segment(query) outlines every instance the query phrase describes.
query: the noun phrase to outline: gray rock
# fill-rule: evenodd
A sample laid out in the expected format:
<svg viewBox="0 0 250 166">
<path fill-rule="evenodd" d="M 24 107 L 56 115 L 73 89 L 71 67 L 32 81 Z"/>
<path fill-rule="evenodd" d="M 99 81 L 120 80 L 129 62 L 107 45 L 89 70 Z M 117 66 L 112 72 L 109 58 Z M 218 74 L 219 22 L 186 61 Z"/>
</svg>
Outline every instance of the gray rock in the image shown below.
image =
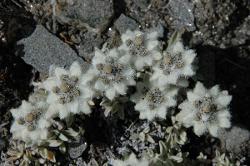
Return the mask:
<svg viewBox="0 0 250 166">
<path fill-rule="evenodd" d="M 101 29 L 108 24 L 114 15 L 113 2 L 112 0 L 75 0 L 70 4 L 64 5 L 64 6 L 58 14 L 57 14 L 59 18 L 63 18 L 67 22 L 74 22 L 79 21 L 87 24 L 91 27 Z"/>
<path fill-rule="evenodd" d="M 127 31 L 125 30 L 132 30 L 132 31 L 137 29 L 138 27 L 139 29 L 139 25 L 136 22 L 136 21 L 128 17 L 123 14 L 121 14 L 119 18 L 116 20 L 114 24 L 116 29 L 118 30 L 121 35 L 123 33 Z"/>
<path fill-rule="evenodd" d="M 83 64 L 84 62 L 69 46 L 56 37 L 50 33 L 41 25 L 37 25 L 36 29 L 35 30 L 32 34 L 32 35 L 26 38 L 19 41 L 18 42 L 18 46 L 22 45 L 24 46 L 23 50 L 24 54 L 22 58 L 26 63 L 31 65 L 37 70 L 42 73 L 47 73 L 49 70 L 50 65 L 54 64 L 54 65 L 62 67 L 68 67 L 73 63 L 71 62 L 77 61 Z"/>
<path fill-rule="evenodd" d="M 171 18 L 172 17 L 174 20 L 172 26 L 176 28 L 174 29 L 180 29 L 184 28 L 188 30 L 189 31 L 194 31 L 195 29 L 193 11 L 193 3 L 187 0 L 170 0 L 167 6 L 168 12 Z"/>
<path fill-rule="evenodd" d="M 248 130 L 235 126 L 233 126 L 229 131 L 223 129 L 219 130 L 218 134 L 218 138 L 219 138 L 222 144 L 222 148 L 226 149 L 227 151 L 231 152 L 240 157 L 242 157 L 248 154 L 249 156 L 250 154 L 250 133 Z"/>
<path fill-rule="evenodd" d="M 86 149 L 87 148 L 87 144 L 85 143 L 81 144 L 77 145 L 79 146 L 69 147 L 69 148 L 68 152 L 71 158 L 74 159 L 75 159 L 81 156 Z"/>
<path fill-rule="evenodd" d="M 92 58 L 94 54 L 94 49 L 95 47 L 100 48 L 102 44 L 105 41 L 102 38 L 95 33 L 91 32 L 89 32 L 85 33 L 82 37 L 82 41 L 79 46 L 78 49 L 79 55 L 85 59 L 86 61 L 90 61 Z"/>
</svg>

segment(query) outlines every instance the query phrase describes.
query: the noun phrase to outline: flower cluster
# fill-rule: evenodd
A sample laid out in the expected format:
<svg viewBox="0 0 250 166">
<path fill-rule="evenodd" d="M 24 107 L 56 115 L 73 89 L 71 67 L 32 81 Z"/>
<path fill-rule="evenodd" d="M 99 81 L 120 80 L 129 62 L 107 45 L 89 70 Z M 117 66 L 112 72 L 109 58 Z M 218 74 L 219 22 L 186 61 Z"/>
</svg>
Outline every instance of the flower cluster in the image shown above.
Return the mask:
<svg viewBox="0 0 250 166">
<path fill-rule="evenodd" d="M 107 48 L 100 49 L 96 48 L 89 68 L 85 72 L 79 63 L 75 62 L 67 69 L 52 66 L 49 73 L 49 77 L 45 81 L 33 83 L 35 87 L 35 92 L 30 96 L 28 101 L 23 101 L 21 107 L 11 110 L 14 120 L 11 129 L 14 138 L 32 144 L 39 144 L 47 139 L 52 134 L 50 129 L 54 120 L 65 120 L 70 119 L 71 115 L 78 114 L 88 115 L 96 104 L 93 99 L 97 98 L 102 100 L 100 105 L 107 108 L 105 115 L 107 117 L 112 110 L 120 111 L 117 107 L 116 109 L 111 108 L 113 105 L 120 106 L 125 97 L 126 101 L 134 102 L 134 110 L 139 112 L 139 119 L 145 119 L 150 122 L 156 119 L 165 120 L 171 108 L 173 126 L 168 127 L 166 131 L 167 137 L 165 143 L 161 142 L 159 146 L 161 151 L 157 158 L 157 162 L 165 164 L 175 162 L 179 163 L 183 161 L 183 157 L 180 151 L 170 151 L 175 146 L 175 150 L 186 142 L 186 133 L 181 127 L 194 127 L 194 133 L 199 136 L 203 134 L 207 131 L 213 136 L 217 136 L 217 130 L 220 128 L 230 128 L 230 114 L 228 108 L 231 98 L 227 91 L 220 91 L 217 85 L 208 90 L 199 81 L 196 85 L 193 91 L 187 91 L 187 99 L 178 106 L 180 112 L 174 117 L 177 104 L 177 96 L 180 88 L 187 87 L 189 78 L 195 74 L 195 67 L 193 63 L 197 54 L 192 50 L 184 47 L 179 33 L 174 33 L 168 43 L 167 47 L 164 51 L 160 39 L 162 32 L 156 31 L 143 32 L 139 31 L 128 31 L 121 36 L 122 42 L 118 48 L 107 49 Z M 138 159 L 132 153 L 126 161 L 112 160 L 112 165 L 149 165 L 149 160 L 144 158 Z M 140 137 L 146 138 L 145 134 L 142 133 Z M 60 136 L 60 131 L 56 133 Z"/>
<path fill-rule="evenodd" d="M 185 127 L 189 127 L 193 126 L 195 134 L 199 136 L 208 131 L 213 136 L 217 137 L 217 132 L 219 128 L 228 128 L 231 126 L 230 119 L 231 116 L 228 110 L 228 106 L 232 98 L 227 91 L 220 92 L 218 84 L 209 90 L 204 87 L 202 83 L 198 82 L 195 87 L 193 91 L 187 92 L 187 100 L 178 106 L 181 110 L 179 114 L 177 114 L 177 119 L 182 122 Z"/>
</svg>

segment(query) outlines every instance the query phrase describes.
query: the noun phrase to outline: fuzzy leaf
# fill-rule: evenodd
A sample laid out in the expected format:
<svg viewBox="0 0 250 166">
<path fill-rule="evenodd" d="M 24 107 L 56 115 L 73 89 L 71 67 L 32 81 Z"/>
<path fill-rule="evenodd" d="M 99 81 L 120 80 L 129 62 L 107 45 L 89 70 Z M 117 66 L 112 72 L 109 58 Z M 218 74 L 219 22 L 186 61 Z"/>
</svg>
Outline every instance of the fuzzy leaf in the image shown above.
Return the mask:
<svg viewBox="0 0 250 166">
<path fill-rule="evenodd" d="M 64 141 L 58 140 L 48 140 L 49 145 L 47 146 L 54 147 L 59 147 L 63 142 Z"/>
</svg>

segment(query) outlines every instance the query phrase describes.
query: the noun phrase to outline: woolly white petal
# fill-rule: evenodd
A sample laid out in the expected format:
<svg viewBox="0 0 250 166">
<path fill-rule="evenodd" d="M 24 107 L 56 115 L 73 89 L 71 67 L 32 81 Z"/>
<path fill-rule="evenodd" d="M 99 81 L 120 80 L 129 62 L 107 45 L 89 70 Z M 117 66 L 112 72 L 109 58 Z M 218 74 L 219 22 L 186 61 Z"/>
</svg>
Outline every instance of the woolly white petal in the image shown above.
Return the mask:
<svg viewBox="0 0 250 166">
<path fill-rule="evenodd" d="M 206 92 L 206 90 L 204 86 L 201 82 L 197 82 L 193 92 L 201 97 L 205 96 Z"/>
<path fill-rule="evenodd" d="M 194 102 L 198 100 L 199 98 L 200 100 L 200 96 L 197 95 L 197 94 L 190 91 L 188 92 L 187 93 L 187 97 L 190 102 Z"/>
<path fill-rule="evenodd" d="M 83 101 L 81 104 L 81 109 L 80 107 L 81 111 L 82 112 L 85 114 L 90 114 L 91 112 L 90 106 L 88 105 L 87 101 Z"/>
<path fill-rule="evenodd" d="M 140 100 L 137 104 L 136 102 L 135 109 L 136 110 L 148 110 L 149 108 L 148 104 L 146 100 Z"/>
<path fill-rule="evenodd" d="M 64 118 L 68 117 L 69 113 L 70 113 L 68 109 L 67 111 L 67 109 L 64 105 L 60 104 L 58 104 L 59 116 L 60 119 L 66 119 Z"/>
<path fill-rule="evenodd" d="M 98 80 L 97 80 L 94 86 L 94 88 L 98 90 L 103 91 L 106 89 L 107 89 L 107 87 L 102 81 Z"/>
<path fill-rule="evenodd" d="M 223 128 L 227 128 L 231 127 L 231 123 L 229 118 L 227 118 L 223 117 L 225 118 L 220 118 L 218 119 L 219 123 L 219 126 Z"/>
<path fill-rule="evenodd" d="M 212 87 L 209 91 L 210 94 L 215 97 L 216 96 L 218 96 L 219 92 L 219 85 L 216 85 Z"/>
<path fill-rule="evenodd" d="M 159 41 L 155 40 L 151 41 L 149 41 L 146 46 L 148 50 L 152 50 L 156 48 L 159 44 Z"/>
<path fill-rule="evenodd" d="M 215 137 L 217 137 L 217 133 L 219 128 L 217 124 L 209 124 L 208 126 L 208 130 L 211 135 Z"/>
<path fill-rule="evenodd" d="M 124 43 L 129 39 L 133 38 L 135 35 L 132 31 L 128 30 L 123 34 L 122 33 L 121 39 L 123 43 Z"/>
<path fill-rule="evenodd" d="M 113 83 L 113 85 L 115 89 L 119 94 L 124 95 L 126 94 L 127 87 L 122 83 L 117 84 L 116 82 L 114 85 Z"/>
<path fill-rule="evenodd" d="M 80 109 L 79 111 L 79 104 L 78 100 L 76 100 L 71 102 L 67 104 L 66 103 L 67 109 L 68 111 L 75 114 L 78 113 L 79 113 Z"/>
<path fill-rule="evenodd" d="M 42 85 L 42 88 L 46 89 L 48 91 L 52 91 L 53 88 L 57 86 L 60 82 L 54 77 L 50 77 L 44 81 L 41 85 Z"/>
<path fill-rule="evenodd" d="M 203 123 L 199 121 L 194 121 L 194 127 L 193 125 L 194 129 L 194 133 L 198 136 L 200 136 L 207 131 L 206 125 Z"/>
<path fill-rule="evenodd" d="M 196 55 L 193 50 L 187 50 L 183 52 L 183 58 L 187 64 L 191 64 L 194 60 L 194 59 L 196 56 Z"/>
<path fill-rule="evenodd" d="M 191 65 L 188 65 L 184 67 L 183 70 L 183 75 L 186 76 L 193 76 L 194 74 L 194 72 Z"/>
<path fill-rule="evenodd" d="M 163 106 L 161 107 L 160 107 L 156 113 L 157 115 L 157 117 L 159 117 L 163 119 L 166 119 L 167 109 L 167 108 Z"/>
<path fill-rule="evenodd" d="M 172 51 L 175 55 L 176 54 L 180 53 L 184 51 L 184 47 L 182 43 L 182 42 L 179 41 L 175 43 L 172 47 Z"/>
<path fill-rule="evenodd" d="M 93 69 L 89 69 L 86 73 L 83 74 L 81 79 L 80 84 L 84 86 L 85 85 L 90 81 L 96 76 L 98 72 L 97 71 Z"/>
<path fill-rule="evenodd" d="M 50 104 L 52 104 L 56 102 L 58 102 L 59 98 L 59 96 L 54 93 L 50 93 L 48 96 L 46 101 Z"/>
<path fill-rule="evenodd" d="M 120 57 L 120 59 L 118 61 L 119 63 L 127 65 L 130 61 L 131 60 L 131 56 L 128 54 L 123 55 L 125 56 Z"/>
<path fill-rule="evenodd" d="M 95 66 L 98 64 L 106 62 L 105 61 L 105 57 L 104 53 L 100 50 L 101 49 L 95 48 L 95 55 L 92 60 L 92 64 Z"/>
<path fill-rule="evenodd" d="M 110 100 L 113 100 L 116 94 L 116 92 L 114 88 L 110 88 L 106 90 L 105 93 L 106 97 Z"/>
<path fill-rule="evenodd" d="M 230 103 L 232 99 L 232 96 L 221 94 L 217 97 L 219 98 L 216 98 L 216 103 L 223 107 L 227 107 Z"/>
<path fill-rule="evenodd" d="M 75 63 L 74 61 L 70 67 L 70 73 L 73 77 L 74 76 L 80 77 L 82 73 L 82 69 L 79 63 L 75 61 Z"/>
<path fill-rule="evenodd" d="M 231 115 L 228 110 L 223 110 L 221 111 L 220 111 L 217 113 L 218 119 L 223 118 L 230 118 L 231 116 Z"/>
<path fill-rule="evenodd" d="M 59 67 L 55 69 L 55 75 L 58 80 L 60 80 L 60 79 L 62 75 L 66 75 L 69 73 L 64 69 Z"/>
</svg>

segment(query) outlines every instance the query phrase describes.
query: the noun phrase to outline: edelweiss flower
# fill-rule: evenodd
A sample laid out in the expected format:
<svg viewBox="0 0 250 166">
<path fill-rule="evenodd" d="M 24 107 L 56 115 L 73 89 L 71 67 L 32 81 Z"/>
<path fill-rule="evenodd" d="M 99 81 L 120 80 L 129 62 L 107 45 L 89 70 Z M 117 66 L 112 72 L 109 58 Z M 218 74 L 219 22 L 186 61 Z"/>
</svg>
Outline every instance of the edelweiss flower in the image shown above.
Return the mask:
<svg viewBox="0 0 250 166">
<path fill-rule="evenodd" d="M 168 84 L 174 84 L 176 85 L 180 77 L 189 77 L 194 75 L 195 73 L 193 69 L 192 64 L 196 55 L 193 50 L 189 49 L 184 49 L 184 48 L 183 44 L 179 41 L 178 41 L 171 44 L 169 45 L 167 49 L 163 54 L 163 56 L 162 60 L 157 63 L 157 64 L 153 66 L 153 71 L 154 71 L 150 79 L 150 80 L 155 82 L 159 87 L 163 87 L 167 85 Z"/>
<path fill-rule="evenodd" d="M 208 90 L 204 87 L 202 83 L 198 82 L 195 87 L 193 91 L 189 91 L 187 94 L 187 100 L 178 106 L 181 110 L 179 114 L 177 114 L 177 120 L 183 123 L 184 127 L 189 127 L 193 126 L 195 134 L 199 136 L 208 131 L 213 136 L 217 137 L 217 132 L 219 128 L 228 128 L 231 126 L 230 121 L 231 116 L 228 110 L 228 106 L 232 98 L 227 91 L 220 91 L 218 85 L 215 86 Z"/>
<path fill-rule="evenodd" d="M 91 80 L 85 77 L 87 76 L 94 75 L 96 79 L 94 86 L 94 89 L 99 90 L 97 91 L 103 92 L 108 99 L 112 100 L 118 95 L 125 95 L 127 90 L 127 86 L 134 85 L 135 85 L 134 77 L 135 73 L 135 71 L 131 68 L 129 63 L 127 59 L 123 56 L 119 57 L 118 51 L 114 49 L 111 50 L 105 54 L 100 50 L 96 48 L 95 55 L 92 60 L 93 68 L 88 71 L 86 76 L 84 77 L 89 80 Z"/>
<path fill-rule="evenodd" d="M 140 160 L 136 158 L 136 156 L 133 152 L 127 159 L 123 161 L 121 160 L 111 160 L 111 163 L 109 163 L 113 166 L 149 166 L 149 161 L 145 158 L 140 159 Z"/>
<path fill-rule="evenodd" d="M 152 65 L 155 60 L 161 60 L 160 43 L 158 39 L 160 37 L 160 33 L 156 31 L 148 33 L 144 33 L 139 31 L 135 31 L 133 32 L 129 30 L 125 32 L 127 33 L 122 34 L 121 38 L 123 43 L 118 49 L 122 51 L 124 51 L 126 57 L 131 60 L 131 61 L 135 66 L 137 70 L 142 70 L 144 66 L 152 66 Z"/>
<path fill-rule="evenodd" d="M 136 103 L 135 107 L 135 111 L 136 110 L 140 112 L 140 119 L 145 119 L 152 120 L 157 117 L 164 118 L 165 120 L 168 109 L 176 105 L 176 101 L 175 96 L 177 95 L 177 91 L 179 91 L 175 88 L 170 88 L 162 90 L 156 87 L 149 87 L 149 88 L 142 84 L 138 84 L 137 87 L 137 93 L 135 93 L 131 100 Z"/>
<path fill-rule="evenodd" d="M 81 112 L 87 114 L 91 112 L 88 102 L 94 96 L 94 91 L 89 87 L 85 85 L 81 85 L 82 71 L 81 66 L 75 61 L 71 66 L 69 70 L 66 70 L 62 68 L 57 67 L 50 73 L 50 77 L 42 83 L 41 83 L 40 87 L 41 87 L 47 90 L 49 94 L 48 95 L 47 101 L 50 105 L 48 112 L 46 114 L 46 118 L 52 117 L 58 114 L 61 119 L 65 118 L 71 113 L 75 114 Z"/>
<path fill-rule="evenodd" d="M 47 139 L 48 133 L 48 129 L 51 125 L 51 123 L 46 119 L 45 119 L 44 115 L 48 108 L 48 104 L 43 102 L 39 102 L 35 104 L 32 104 L 28 102 L 22 100 L 22 104 L 19 108 L 11 110 L 12 115 L 14 118 L 14 122 L 11 127 L 11 131 L 14 139 L 19 139 L 24 141 L 27 143 L 35 144 L 38 143 L 43 140 Z"/>
</svg>

